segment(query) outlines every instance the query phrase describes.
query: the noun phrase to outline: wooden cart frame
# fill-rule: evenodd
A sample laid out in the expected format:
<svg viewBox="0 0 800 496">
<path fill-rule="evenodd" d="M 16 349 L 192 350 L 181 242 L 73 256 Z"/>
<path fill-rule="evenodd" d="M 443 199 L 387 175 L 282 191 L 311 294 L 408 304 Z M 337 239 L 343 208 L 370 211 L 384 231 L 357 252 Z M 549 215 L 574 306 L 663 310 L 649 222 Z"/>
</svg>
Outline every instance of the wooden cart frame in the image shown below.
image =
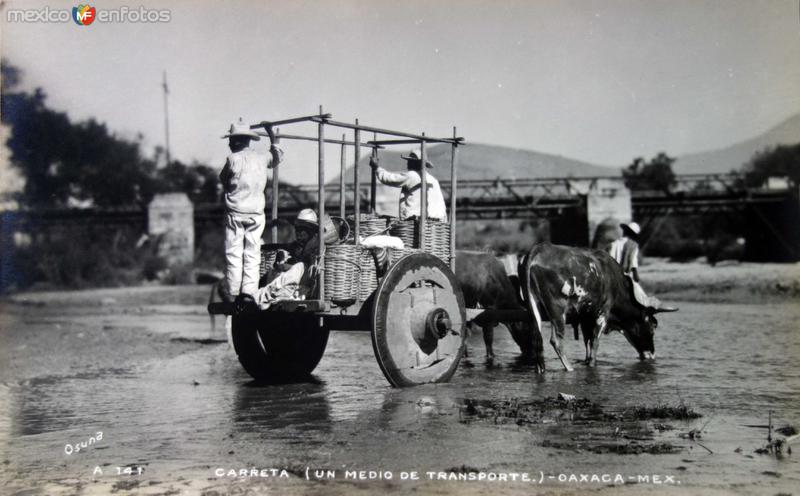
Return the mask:
<svg viewBox="0 0 800 496">
<path fill-rule="evenodd" d="M 232 323 L 233 344 L 240 361 L 250 375 L 261 382 L 285 382 L 308 376 L 322 358 L 330 330 L 370 331 L 377 363 L 392 386 L 405 386 L 450 380 L 464 352 L 466 315 L 463 295 L 454 275 L 455 255 L 458 146 L 464 142 L 453 127 L 453 138 L 439 138 L 363 125 L 337 121 L 320 108 L 319 114 L 287 119 L 260 122 L 249 126 L 254 130 L 274 130 L 298 123 L 317 123 L 317 137 L 278 133 L 276 139 L 316 141 L 318 153 L 318 190 L 316 210 L 321 220 L 326 212 L 325 144 L 341 144 L 340 215 L 345 218 L 346 209 L 345 180 L 345 149 L 350 146 L 354 149 L 353 210 L 354 244 L 359 247 L 361 234 L 361 195 L 359 168 L 362 148 L 376 149 L 400 145 L 418 145 L 422 164 L 428 160 L 428 144 L 443 143 L 451 145 L 449 216 L 450 237 L 447 263 L 431 254 L 427 213 L 427 188 L 421 188 L 421 209 L 417 227 L 416 251 L 393 261 L 367 299 L 357 298 L 345 306 L 334 304 L 326 287 L 325 243 L 319 243 L 317 295 L 314 299 L 277 301 L 268 310 L 234 315 Z M 279 219 L 279 166 L 272 168 L 271 219 Z M 377 183 L 376 174 L 373 169 L 370 181 L 369 213 L 375 214 Z M 337 128 L 352 132 L 352 140 L 325 138 L 328 128 Z M 230 313 L 230 305 L 210 304 L 209 313 Z M 423 165 L 420 172 L 422 184 L 426 184 L 427 172 Z M 319 240 L 324 239 L 324 222 L 319 222 Z M 277 242 L 277 229 L 273 224 L 271 236 L 273 244 Z M 373 133 L 373 140 L 364 141 L 361 133 Z"/>
</svg>

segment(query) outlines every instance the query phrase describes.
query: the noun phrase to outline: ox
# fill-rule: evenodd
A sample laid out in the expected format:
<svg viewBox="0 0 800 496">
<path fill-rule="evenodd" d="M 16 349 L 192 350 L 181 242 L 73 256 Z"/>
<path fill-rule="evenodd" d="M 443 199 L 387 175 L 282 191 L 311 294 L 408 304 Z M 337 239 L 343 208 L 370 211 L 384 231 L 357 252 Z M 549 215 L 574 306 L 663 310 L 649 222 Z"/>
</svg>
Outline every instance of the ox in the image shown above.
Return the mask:
<svg viewBox="0 0 800 496">
<path fill-rule="evenodd" d="M 520 264 L 520 279 L 526 306 L 533 313 L 536 327 L 532 331 L 541 332 L 542 314 L 550 321 L 552 326 L 550 341 L 565 369 L 569 372 L 572 368 L 562 349 L 565 324 L 580 326 L 586 349 L 586 362 L 589 366 L 596 363 L 600 335 L 615 330 L 621 331 L 643 360 L 648 354 L 654 357 L 654 332 L 657 326 L 656 313 L 676 311 L 676 308 L 663 307 L 657 298 L 647 296 L 629 277 L 625 276 L 620 265 L 604 251 L 561 246 L 545 243 L 534 246 Z"/>
<path fill-rule="evenodd" d="M 493 337 L 494 329 L 498 323 L 503 323 L 509 330 L 512 337 L 525 355 L 531 354 L 530 326 L 519 291 L 512 282 L 502 262 L 492 255 L 483 252 L 457 251 L 455 276 L 463 291 L 466 307 L 469 309 L 480 308 L 485 310 L 470 321 L 470 325 L 478 326 L 482 328 L 487 358 L 493 358 Z M 521 314 L 518 318 L 504 318 L 503 313 L 507 316 L 512 313 Z"/>
</svg>

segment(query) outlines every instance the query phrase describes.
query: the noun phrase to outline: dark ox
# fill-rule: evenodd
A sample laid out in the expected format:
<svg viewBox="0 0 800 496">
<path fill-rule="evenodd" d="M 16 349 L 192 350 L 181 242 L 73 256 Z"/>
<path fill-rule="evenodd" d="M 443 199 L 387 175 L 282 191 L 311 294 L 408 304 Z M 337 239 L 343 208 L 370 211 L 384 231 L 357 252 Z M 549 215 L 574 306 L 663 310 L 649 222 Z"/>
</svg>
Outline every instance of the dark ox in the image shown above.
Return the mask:
<svg viewBox="0 0 800 496">
<path fill-rule="evenodd" d="M 621 331 L 643 360 L 648 355 L 655 356 L 654 332 L 658 324 L 654 315 L 659 312 L 677 311 L 676 308 L 663 307 L 657 298 L 647 296 L 629 277 L 625 276 L 620 265 L 604 251 L 545 244 L 535 245 L 520 264 L 520 278 L 526 305 L 533 314 L 536 326 L 532 331 L 541 333 L 543 316 L 552 323 L 550 342 L 566 370 L 573 370 L 562 349 L 565 324 L 570 324 L 581 329 L 586 349 L 586 364 L 596 364 L 600 335 L 615 330 Z"/>
<path fill-rule="evenodd" d="M 458 251 L 456 255 L 456 267 L 455 274 L 464 294 L 466 307 L 470 309 L 481 308 L 485 311 L 469 322 L 470 327 L 476 326 L 482 328 L 487 358 L 493 358 L 493 332 L 498 323 L 503 323 L 509 330 L 512 337 L 524 354 L 531 354 L 530 325 L 526 320 L 505 320 L 492 310 L 524 312 L 525 308 L 520 296 L 519 290 L 515 287 L 502 262 L 491 254 L 480 252 Z"/>
</svg>

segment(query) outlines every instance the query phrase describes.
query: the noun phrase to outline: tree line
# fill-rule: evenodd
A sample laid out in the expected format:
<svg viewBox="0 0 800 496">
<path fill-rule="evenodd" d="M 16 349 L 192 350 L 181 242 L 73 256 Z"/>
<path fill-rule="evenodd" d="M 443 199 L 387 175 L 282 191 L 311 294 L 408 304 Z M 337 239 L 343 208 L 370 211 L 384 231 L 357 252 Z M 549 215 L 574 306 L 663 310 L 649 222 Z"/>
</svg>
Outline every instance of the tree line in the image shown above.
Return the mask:
<svg viewBox="0 0 800 496">
<path fill-rule="evenodd" d="M 768 147 L 755 153 L 747 163 L 743 164 L 739 170 L 731 169 L 732 173 L 741 173 L 740 186 L 757 188 L 763 186 L 769 177 L 785 177 L 794 188 L 800 185 L 800 142 L 793 144 Z M 676 184 L 676 176 L 672 168 L 676 160 L 665 153 L 661 152 L 648 161 L 642 157 L 637 157 L 626 167 L 622 169 L 622 174 L 626 184 L 633 191 L 641 190 L 658 191 L 669 193 Z"/>
<path fill-rule="evenodd" d="M 187 164 L 175 159 L 158 168 L 163 149 L 157 148 L 151 157 L 142 150 L 142 134 L 132 140 L 121 137 L 93 118 L 75 122 L 65 113 L 48 107 L 46 93 L 40 87 L 29 93 L 20 88 L 21 70 L 2 60 L 2 96 L 0 103 L 1 121 L 12 129 L 6 145 L 10 151 L 10 162 L 25 178 L 24 188 L 15 200 L 27 207 L 63 207 L 77 205 L 107 206 L 132 205 L 145 206 L 156 193 L 183 191 L 195 202 L 215 202 L 219 199 L 217 171 L 211 167 L 195 162 Z"/>
</svg>

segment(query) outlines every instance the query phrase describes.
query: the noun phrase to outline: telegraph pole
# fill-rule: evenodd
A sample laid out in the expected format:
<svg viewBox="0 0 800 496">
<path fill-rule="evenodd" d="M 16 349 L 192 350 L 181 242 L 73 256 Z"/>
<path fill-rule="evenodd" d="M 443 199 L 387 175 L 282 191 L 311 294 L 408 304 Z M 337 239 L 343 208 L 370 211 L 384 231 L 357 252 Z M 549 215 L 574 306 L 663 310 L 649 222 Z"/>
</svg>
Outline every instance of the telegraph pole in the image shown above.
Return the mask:
<svg viewBox="0 0 800 496">
<path fill-rule="evenodd" d="M 163 84 L 162 84 L 164 95 L 165 128 L 165 150 L 166 164 L 169 165 L 171 160 L 170 148 L 169 131 L 168 104 L 168 95 L 169 93 L 168 89 L 166 71 L 164 71 L 163 74 Z"/>
</svg>

